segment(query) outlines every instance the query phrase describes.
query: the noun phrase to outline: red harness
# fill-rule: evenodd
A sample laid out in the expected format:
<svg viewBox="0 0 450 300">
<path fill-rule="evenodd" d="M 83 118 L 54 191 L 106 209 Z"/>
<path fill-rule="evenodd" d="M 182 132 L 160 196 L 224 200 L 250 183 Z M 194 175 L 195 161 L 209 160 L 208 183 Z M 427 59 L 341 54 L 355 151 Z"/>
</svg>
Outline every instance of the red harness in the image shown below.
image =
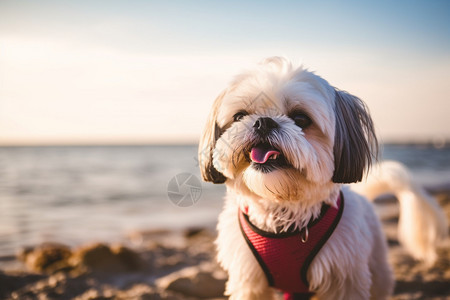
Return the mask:
<svg viewBox="0 0 450 300">
<path fill-rule="evenodd" d="M 337 208 L 323 204 L 319 218 L 310 221 L 307 227 L 300 231 L 277 233 L 266 232 L 256 227 L 251 223 L 247 214 L 239 210 L 239 222 L 241 230 L 249 246 L 265 273 L 270 285 L 284 292 L 284 299 L 288 300 L 301 299 L 308 299 L 312 294 L 309 289 L 309 285 L 306 277 L 309 266 L 314 258 L 331 235 L 339 222 L 344 208 L 344 199 L 341 193 L 337 201 Z"/>
</svg>

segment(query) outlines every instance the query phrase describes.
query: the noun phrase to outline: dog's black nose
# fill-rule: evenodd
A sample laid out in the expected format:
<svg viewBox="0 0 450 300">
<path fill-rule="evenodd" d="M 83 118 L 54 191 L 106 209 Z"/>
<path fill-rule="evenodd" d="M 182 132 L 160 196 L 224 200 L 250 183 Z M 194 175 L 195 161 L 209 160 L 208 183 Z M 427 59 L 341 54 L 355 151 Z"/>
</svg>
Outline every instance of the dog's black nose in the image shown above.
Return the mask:
<svg viewBox="0 0 450 300">
<path fill-rule="evenodd" d="M 254 124 L 253 127 L 259 132 L 265 134 L 269 133 L 270 131 L 279 127 L 279 126 L 272 118 L 266 117 L 262 117 L 258 119 L 257 119 Z"/>
</svg>

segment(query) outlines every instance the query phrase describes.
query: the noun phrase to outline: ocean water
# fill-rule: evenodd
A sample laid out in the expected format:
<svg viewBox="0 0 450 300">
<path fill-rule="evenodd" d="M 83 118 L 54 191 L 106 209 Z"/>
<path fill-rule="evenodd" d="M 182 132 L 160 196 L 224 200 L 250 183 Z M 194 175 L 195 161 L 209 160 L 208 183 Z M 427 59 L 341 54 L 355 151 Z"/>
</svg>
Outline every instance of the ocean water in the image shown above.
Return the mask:
<svg viewBox="0 0 450 300">
<path fill-rule="evenodd" d="M 187 146 L 72 146 L 50 147 L 0 147 L 0 256 L 15 253 L 20 247 L 48 241 L 61 242 L 72 246 L 93 241 L 122 241 L 130 232 L 142 230 L 173 229 L 201 226 L 214 227 L 223 204 L 224 186 L 202 183 L 196 188 L 181 186 L 178 191 L 174 191 L 173 185 L 188 179 L 193 181 L 194 186 L 200 177 L 196 156 L 197 148 L 194 144 Z M 427 146 L 384 145 L 382 157 L 401 161 L 409 167 L 418 181 L 426 185 L 450 184 L 450 146 L 439 149 Z M 195 196 L 194 202 L 181 196 L 191 194 Z"/>
</svg>

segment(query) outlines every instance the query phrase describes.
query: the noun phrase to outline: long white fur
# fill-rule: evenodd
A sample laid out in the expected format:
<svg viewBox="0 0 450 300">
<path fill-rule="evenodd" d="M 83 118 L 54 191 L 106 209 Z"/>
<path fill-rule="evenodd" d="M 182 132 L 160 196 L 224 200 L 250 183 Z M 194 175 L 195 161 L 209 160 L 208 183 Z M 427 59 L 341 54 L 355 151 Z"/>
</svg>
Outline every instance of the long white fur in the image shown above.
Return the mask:
<svg viewBox="0 0 450 300">
<path fill-rule="evenodd" d="M 345 207 L 341 221 L 330 238 L 313 261 L 307 275 L 311 290 L 315 291 L 319 299 L 387 299 L 392 292 L 394 284 L 393 276 L 387 261 L 387 244 L 379 222 L 371 206 L 365 199 L 348 189 L 343 188 Z M 218 250 L 218 259 L 221 264 L 229 273 L 229 280 L 226 287 L 226 295 L 231 295 L 230 299 L 273 299 L 273 291 L 268 285 L 267 279 L 241 233 L 237 220 L 238 201 L 242 196 L 229 190 L 227 195 L 224 209 L 219 218 L 218 229 L 219 234 L 216 242 Z M 264 215 L 269 219 L 271 213 L 267 211 Z"/>
<path fill-rule="evenodd" d="M 318 217 L 322 203 L 334 205 L 341 189 L 344 195 L 345 207 L 341 220 L 333 234 L 312 262 L 307 275 L 311 288 L 319 299 L 387 299 L 393 289 L 394 282 L 392 272 L 387 261 L 387 246 L 381 226 L 372 206 L 364 197 L 333 181 L 334 161 L 333 147 L 335 136 L 335 89 L 320 77 L 301 68 L 294 68 L 287 60 L 280 58 L 270 58 L 254 70 L 237 76 L 224 93 L 216 100 L 200 145 L 212 152 L 211 159 L 199 148 L 199 158 L 204 178 L 209 178 L 207 172 L 212 160 L 215 169 L 226 177 L 227 194 L 224 209 L 219 218 L 217 245 L 219 262 L 229 274 L 226 290 L 231 299 L 273 299 L 274 295 L 261 268 L 241 234 L 238 222 L 238 208 L 246 207 L 251 221 L 258 227 L 266 231 L 279 232 L 294 226 L 301 229 L 313 218 Z M 401 197 L 403 202 L 412 202 L 422 209 L 402 207 L 402 238 L 407 245 L 431 245 L 430 240 L 440 235 L 441 221 L 426 221 L 431 216 L 442 218 L 433 202 L 425 199 L 419 189 L 402 189 Z M 269 137 L 271 144 L 279 148 L 292 167 L 265 173 L 255 170 L 245 158 L 244 153 L 251 137 L 253 124 L 258 117 L 270 117 L 279 125 L 279 129 Z M 286 115 L 295 108 L 300 108 L 312 118 L 313 124 L 305 130 L 299 127 Z M 411 226 L 411 219 L 423 219 L 421 230 L 408 231 L 405 226 Z M 424 247 L 416 257 L 432 261 L 428 256 L 433 254 L 434 248 Z M 270 99 L 269 109 L 254 101 L 261 92 Z M 233 123 L 233 115 L 242 109 L 250 114 Z M 220 136 L 212 134 L 217 126 L 223 131 Z M 418 200 L 413 195 L 422 195 Z"/>
<path fill-rule="evenodd" d="M 436 248 L 441 242 L 447 238 L 448 232 L 448 225 L 446 217 L 435 198 L 425 191 L 421 185 L 417 184 L 406 167 L 399 162 L 391 161 L 385 161 L 372 168 L 365 181 L 352 185 L 352 189 L 372 200 L 381 195 L 389 193 L 395 195 L 399 202 L 400 208 L 398 230 L 398 236 L 401 243 L 415 259 L 424 261 L 429 266 L 433 265 L 437 258 Z"/>
</svg>

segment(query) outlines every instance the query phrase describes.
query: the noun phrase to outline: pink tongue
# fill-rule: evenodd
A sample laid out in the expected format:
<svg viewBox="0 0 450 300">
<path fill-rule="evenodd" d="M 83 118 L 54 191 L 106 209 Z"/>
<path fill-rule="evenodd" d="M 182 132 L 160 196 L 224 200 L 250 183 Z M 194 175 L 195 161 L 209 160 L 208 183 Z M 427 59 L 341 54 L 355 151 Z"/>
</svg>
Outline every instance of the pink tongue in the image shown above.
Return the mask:
<svg viewBox="0 0 450 300">
<path fill-rule="evenodd" d="M 251 159 L 252 161 L 258 163 L 262 163 L 260 164 L 267 162 L 267 161 L 271 155 L 276 154 L 280 154 L 280 152 L 266 147 L 253 147 L 251 151 Z"/>
</svg>

